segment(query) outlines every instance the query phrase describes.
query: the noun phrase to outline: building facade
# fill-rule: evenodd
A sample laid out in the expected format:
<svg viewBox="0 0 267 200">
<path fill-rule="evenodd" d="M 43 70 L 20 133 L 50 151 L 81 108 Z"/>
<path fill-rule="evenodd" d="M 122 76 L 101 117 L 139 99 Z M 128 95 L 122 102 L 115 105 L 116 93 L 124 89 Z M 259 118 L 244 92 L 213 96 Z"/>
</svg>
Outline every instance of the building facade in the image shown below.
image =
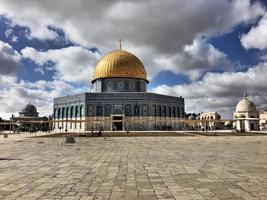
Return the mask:
<svg viewBox="0 0 267 200">
<path fill-rule="evenodd" d="M 260 123 L 260 130 L 267 130 L 267 111 L 263 111 L 259 113 Z"/>
<path fill-rule="evenodd" d="M 68 96 L 54 99 L 54 129 L 60 131 L 60 130 L 73 132 L 97 130 L 174 130 L 181 129 L 182 124 L 178 121 L 185 118 L 184 107 L 184 98 L 157 94 L 147 92 L 147 86 L 148 82 L 145 68 L 140 60 L 132 54 L 126 51 L 120 49 L 111 52 L 104 56 L 96 65 L 91 88 L 91 92 Z"/>
<path fill-rule="evenodd" d="M 202 122 L 199 123 L 200 128 L 203 129 L 214 130 L 218 129 L 222 129 L 223 125 L 223 123 L 219 121 L 221 118 L 221 116 L 216 112 L 205 112 L 207 113 L 202 113 L 200 114 L 198 119 Z"/>
</svg>

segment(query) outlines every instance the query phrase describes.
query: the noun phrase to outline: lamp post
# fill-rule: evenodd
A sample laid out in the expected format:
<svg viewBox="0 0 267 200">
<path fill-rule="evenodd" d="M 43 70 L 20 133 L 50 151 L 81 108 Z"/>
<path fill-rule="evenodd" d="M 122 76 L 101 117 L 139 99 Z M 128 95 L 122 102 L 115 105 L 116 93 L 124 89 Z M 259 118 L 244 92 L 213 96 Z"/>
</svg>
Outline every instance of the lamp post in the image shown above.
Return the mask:
<svg viewBox="0 0 267 200">
<path fill-rule="evenodd" d="M 14 116 L 12 113 L 11 121 L 9 122 L 11 122 L 10 125 L 10 133 L 12 133 L 14 128 L 13 126 Z"/>
</svg>

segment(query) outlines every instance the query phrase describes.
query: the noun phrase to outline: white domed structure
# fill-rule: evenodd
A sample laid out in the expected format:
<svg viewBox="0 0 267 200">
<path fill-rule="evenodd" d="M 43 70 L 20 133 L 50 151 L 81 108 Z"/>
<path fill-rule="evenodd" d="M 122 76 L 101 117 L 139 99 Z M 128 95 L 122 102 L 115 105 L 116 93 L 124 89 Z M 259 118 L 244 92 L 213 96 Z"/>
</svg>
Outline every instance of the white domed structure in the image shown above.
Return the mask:
<svg viewBox="0 0 267 200">
<path fill-rule="evenodd" d="M 236 108 L 236 112 L 247 112 L 254 111 L 252 112 L 256 111 L 256 107 L 255 104 L 246 97 L 244 98 L 237 104 Z"/>
<path fill-rule="evenodd" d="M 243 99 L 239 101 L 239 102 L 236 107 L 234 114 L 234 120 L 237 120 L 234 122 L 234 126 L 237 130 L 241 131 L 244 131 L 259 130 L 259 112 L 258 112 L 254 103 L 248 99 L 247 95 L 245 94 Z"/>
</svg>

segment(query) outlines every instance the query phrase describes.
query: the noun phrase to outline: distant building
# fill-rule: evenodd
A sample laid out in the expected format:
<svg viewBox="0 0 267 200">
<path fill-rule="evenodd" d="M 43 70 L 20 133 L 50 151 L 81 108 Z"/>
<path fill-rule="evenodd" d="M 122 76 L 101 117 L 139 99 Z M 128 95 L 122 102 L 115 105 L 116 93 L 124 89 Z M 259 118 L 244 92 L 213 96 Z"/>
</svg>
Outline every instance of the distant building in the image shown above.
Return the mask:
<svg viewBox="0 0 267 200">
<path fill-rule="evenodd" d="M 39 117 L 39 114 L 35 106 L 29 103 L 29 104 L 26 105 L 20 113 L 19 111 L 19 115 L 18 117 L 12 116 L 10 119 L 13 125 L 13 128 L 11 129 L 18 129 L 21 131 L 27 131 L 48 130 L 49 128 L 48 118 L 46 117 Z"/>
<path fill-rule="evenodd" d="M 247 95 L 244 95 L 244 97 L 237 105 L 233 116 L 235 121 L 234 124 L 234 128 L 239 131 L 244 131 L 259 130 L 259 112 L 258 112 L 254 103 L 248 99 Z"/>
<path fill-rule="evenodd" d="M 9 120 L 5 120 L 1 118 L 0 119 L 0 131 L 10 130 L 11 125 Z"/>
<path fill-rule="evenodd" d="M 207 112 L 205 113 L 201 113 L 198 118 L 198 119 L 202 121 L 199 124 L 202 130 L 203 129 L 211 129 L 209 130 L 221 129 L 223 125 L 222 122 L 216 121 L 221 119 L 221 116 L 216 112 Z"/>
<path fill-rule="evenodd" d="M 260 130 L 267 130 L 267 110 L 259 113 L 260 123 L 259 121 L 260 125 Z"/>
</svg>

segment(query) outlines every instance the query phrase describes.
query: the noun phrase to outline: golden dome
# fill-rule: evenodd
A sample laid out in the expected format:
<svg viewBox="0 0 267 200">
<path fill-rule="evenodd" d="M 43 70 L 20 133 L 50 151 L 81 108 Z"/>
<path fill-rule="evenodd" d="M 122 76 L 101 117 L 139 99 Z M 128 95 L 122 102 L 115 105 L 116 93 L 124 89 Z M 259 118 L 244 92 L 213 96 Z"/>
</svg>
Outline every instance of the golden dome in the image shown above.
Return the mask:
<svg viewBox="0 0 267 200">
<path fill-rule="evenodd" d="M 126 51 L 122 50 L 116 50 L 111 52 L 110 52 L 100 59 L 96 66 L 92 82 L 96 80 L 96 79 L 105 78 L 126 78 L 131 78 L 142 79 L 146 81 L 147 81 L 146 72 L 145 68 L 141 61 L 134 55 Z"/>
</svg>

